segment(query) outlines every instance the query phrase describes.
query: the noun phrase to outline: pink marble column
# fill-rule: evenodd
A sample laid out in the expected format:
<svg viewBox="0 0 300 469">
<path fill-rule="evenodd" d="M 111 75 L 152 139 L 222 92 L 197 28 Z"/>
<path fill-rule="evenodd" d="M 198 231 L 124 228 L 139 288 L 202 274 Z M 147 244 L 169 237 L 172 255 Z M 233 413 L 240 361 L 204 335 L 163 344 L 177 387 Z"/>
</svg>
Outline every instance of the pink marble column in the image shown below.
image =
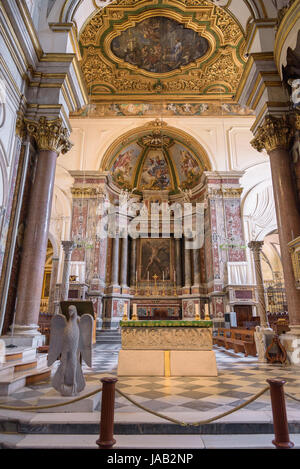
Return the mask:
<svg viewBox="0 0 300 469">
<path fill-rule="evenodd" d="M 52 260 L 52 268 L 50 284 L 49 298 L 48 307 L 48 313 L 50 314 L 54 314 L 54 309 L 55 294 L 57 279 L 58 275 L 59 259 L 58 257 L 53 257 Z"/>
<path fill-rule="evenodd" d="M 260 318 L 260 325 L 264 328 L 268 327 L 268 321 L 266 307 L 265 294 L 264 287 L 262 270 L 261 261 L 261 253 L 264 242 L 262 241 L 251 241 L 248 245 L 253 254 L 255 269 L 256 285 L 258 300 L 258 314 Z"/>
<path fill-rule="evenodd" d="M 277 218 L 282 262 L 289 315 L 291 329 L 294 325 L 300 331 L 300 290 L 296 290 L 295 280 L 291 257 L 289 250 L 288 243 L 300 235 L 300 214 L 298 209 L 296 195 L 293 184 L 293 178 L 291 170 L 289 152 L 283 148 L 279 148 L 269 153 L 271 166 L 274 195 Z"/>
<path fill-rule="evenodd" d="M 16 314 L 14 331 L 14 335 L 38 335 L 38 323 L 45 261 L 47 248 L 49 224 L 50 220 L 57 158 L 60 152 L 64 153 L 70 149 L 70 144 L 67 137 L 67 131 L 62 125 L 61 118 L 49 121 L 42 117 L 39 122 L 25 121 L 28 133 L 35 139 L 38 149 L 37 163 L 34 182 L 30 198 L 28 214 L 25 231 L 17 292 Z"/>
<path fill-rule="evenodd" d="M 62 245 L 65 257 L 64 260 L 64 264 L 62 277 L 61 290 L 61 301 L 66 301 L 68 300 L 69 290 L 70 279 L 71 259 L 72 253 L 75 246 L 74 242 L 72 241 L 62 241 Z"/>
<path fill-rule="evenodd" d="M 275 117 L 270 115 L 266 117 L 264 124 L 258 128 L 255 139 L 252 141 L 252 145 L 259 151 L 266 150 L 269 155 L 272 175 L 273 188 L 279 235 L 281 254 L 289 316 L 290 320 L 290 328 L 298 335 L 300 335 L 300 290 L 296 289 L 294 274 L 288 243 L 300 235 L 300 215 L 297 203 L 297 196 L 295 188 L 291 166 L 291 159 L 289 151 L 290 142 L 293 135 L 293 130 L 287 117 Z"/>
</svg>

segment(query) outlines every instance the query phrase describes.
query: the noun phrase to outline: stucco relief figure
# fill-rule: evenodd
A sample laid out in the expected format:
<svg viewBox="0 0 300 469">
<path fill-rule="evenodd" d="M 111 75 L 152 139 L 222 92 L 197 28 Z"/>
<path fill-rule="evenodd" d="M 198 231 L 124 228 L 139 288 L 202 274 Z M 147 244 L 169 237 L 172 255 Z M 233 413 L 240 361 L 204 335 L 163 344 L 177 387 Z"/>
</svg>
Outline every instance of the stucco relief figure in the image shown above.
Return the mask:
<svg viewBox="0 0 300 469">
<path fill-rule="evenodd" d="M 82 370 L 81 363 L 83 359 L 90 368 L 92 365 L 92 342 L 93 320 L 92 316 L 88 314 L 84 314 L 79 318 L 77 314 L 77 308 L 72 304 L 68 309 L 68 320 L 64 315 L 58 314 L 54 316 L 51 322 L 51 326 L 50 343 L 48 357 L 48 366 L 51 366 L 56 360 L 60 360 L 60 364 L 55 374 L 52 379 L 52 386 L 64 396 L 73 396 L 79 394 L 85 387 L 85 379 Z"/>
</svg>

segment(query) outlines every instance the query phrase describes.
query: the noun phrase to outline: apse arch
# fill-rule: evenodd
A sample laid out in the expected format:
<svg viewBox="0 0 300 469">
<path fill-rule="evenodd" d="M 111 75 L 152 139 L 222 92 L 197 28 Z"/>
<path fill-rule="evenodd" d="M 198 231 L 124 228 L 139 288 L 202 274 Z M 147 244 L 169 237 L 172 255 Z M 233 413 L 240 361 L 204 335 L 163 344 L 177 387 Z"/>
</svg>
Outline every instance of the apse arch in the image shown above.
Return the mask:
<svg viewBox="0 0 300 469">
<path fill-rule="evenodd" d="M 202 175 L 205 171 L 212 171 L 212 164 L 207 152 L 201 144 L 195 138 L 183 131 L 168 125 L 160 120 L 156 120 L 122 134 L 106 150 L 102 158 L 99 170 L 110 174 L 114 183 L 121 189 L 131 190 L 135 189 L 142 190 L 147 190 L 154 187 L 161 190 L 167 190 L 171 193 L 177 193 L 183 190 L 195 188 L 200 182 Z M 157 182 L 153 177 L 153 168 L 156 168 L 156 174 L 161 176 Z"/>
</svg>

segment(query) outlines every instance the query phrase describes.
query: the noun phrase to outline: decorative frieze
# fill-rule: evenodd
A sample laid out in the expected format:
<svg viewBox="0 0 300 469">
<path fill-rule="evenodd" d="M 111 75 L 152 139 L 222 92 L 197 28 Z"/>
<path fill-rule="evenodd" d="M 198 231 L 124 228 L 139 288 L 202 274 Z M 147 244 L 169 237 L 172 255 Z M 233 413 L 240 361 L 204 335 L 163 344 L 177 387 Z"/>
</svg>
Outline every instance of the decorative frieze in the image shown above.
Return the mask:
<svg viewBox="0 0 300 469">
<path fill-rule="evenodd" d="M 125 350 L 206 350 L 212 350 L 212 328 L 190 327 L 122 327 L 122 349 Z"/>
<path fill-rule="evenodd" d="M 101 187 L 85 186 L 78 187 L 80 186 L 77 187 L 73 187 L 72 186 L 71 191 L 73 198 L 99 198 L 99 196 L 105 196 L 105 194 L 102 188 Z"/>
<path fill-rule="evenodd" d="M 215 188 L 209 187 L 208 190 L 208 197 L 211 198 L 228 198 L 226 199 L 240 198 L 243 191 L 243 188 L 232 188 L 234 187 L 226 188 Z"/>
</svg>

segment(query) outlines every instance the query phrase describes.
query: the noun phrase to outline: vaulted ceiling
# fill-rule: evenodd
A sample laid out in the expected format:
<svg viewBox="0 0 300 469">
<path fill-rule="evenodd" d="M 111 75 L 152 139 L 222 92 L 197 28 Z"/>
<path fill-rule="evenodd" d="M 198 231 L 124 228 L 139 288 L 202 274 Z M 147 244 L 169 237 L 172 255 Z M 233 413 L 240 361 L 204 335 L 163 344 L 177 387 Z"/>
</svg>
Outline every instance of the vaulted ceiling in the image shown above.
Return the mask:
<svg viewBox="0 0 300 469">
<path fill-rule="evenodd" d="M 105 100 L 120 102 L 125 99 L 159 101 L 163 98 L 173 101 L 179 98 L 188 100 L 215 99 L 232 100 L 241 78 L 246 61 L 245 52 L 245 36 L 241 26 L 232 16 L 223 9 L 205 0 L 164 0 L 160 1 L 144 0 L 131 0 L 106 7 L 93 16 L 82 31 L 80 37 L 80 44 L 82 56 L 82 69 L 89 92 L 94 101 Z"/>
</svg>

